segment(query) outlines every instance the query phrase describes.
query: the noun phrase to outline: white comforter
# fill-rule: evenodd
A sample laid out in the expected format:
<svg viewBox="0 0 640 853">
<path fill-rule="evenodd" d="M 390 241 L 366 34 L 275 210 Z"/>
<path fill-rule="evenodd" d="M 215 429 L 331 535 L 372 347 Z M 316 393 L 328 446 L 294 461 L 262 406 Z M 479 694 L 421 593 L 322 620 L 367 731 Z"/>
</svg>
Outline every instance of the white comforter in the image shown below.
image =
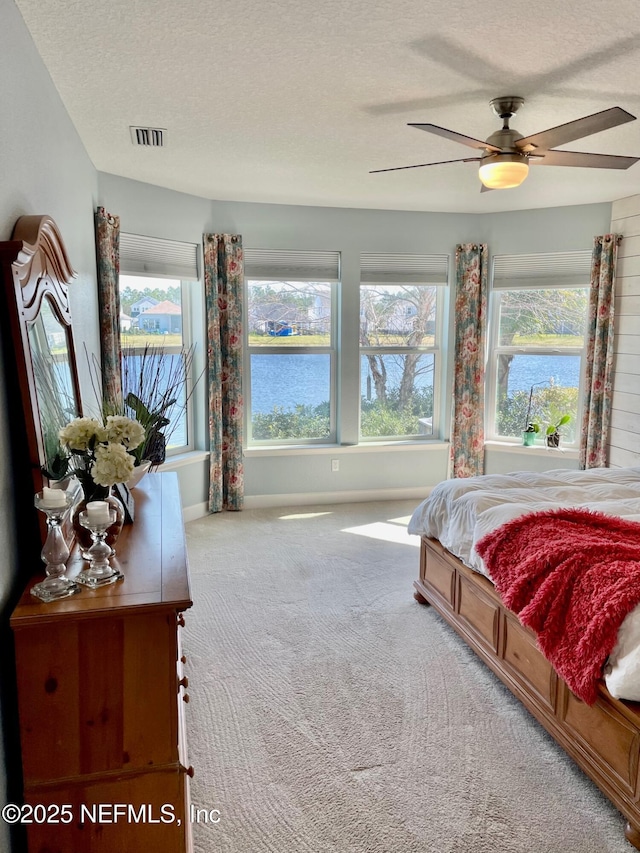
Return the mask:
<svg viewBox="0 0 640 853">
<path fill-rule="evenodd" d="M 640 522 L 640 467 L 619 469 L 592 469 L 585 471 L 558 469 L 543 474 L 528 472 L 448 480 L 437 485 L 426 500 L 415 509 L 408 526 L 409 533 L 434 538 L 469 567 L 490 577 L 482 560 L 475 550 L 475 544 L 486 534 L 514 518 L 530 512 L 563 507 L 581 507 Z M 640 605 L 626 617 L 619 631 L 617 644 L 605 669 L 605 681 L 611 695 L 640 702 Z"/>
</svg>

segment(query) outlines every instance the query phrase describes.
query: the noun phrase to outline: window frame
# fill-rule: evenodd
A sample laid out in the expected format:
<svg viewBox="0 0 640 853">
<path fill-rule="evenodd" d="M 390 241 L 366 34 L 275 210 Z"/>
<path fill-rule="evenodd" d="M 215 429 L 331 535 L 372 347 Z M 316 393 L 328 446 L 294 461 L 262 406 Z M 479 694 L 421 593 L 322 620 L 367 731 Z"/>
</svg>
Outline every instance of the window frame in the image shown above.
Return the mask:
<svg viewBox="0 0 640 853">
<path fill-rule="evenodd" d="M 338 329 L 340 282 L 335 280 L 316 275 L 308 278 L 302 278 L 299 274 L 294 278 L 279 278 L 263 274 L 247 273 L 245 269 L 244 290 L 243 324 L 245 331 L 243 337 L 243 395 L 245 403 L 244 410 L 244 441 L 246 449 L 311 446 L 337 444 L 338 419 L 337 410 L 339 394 L 338 390 L 339 364 Z M 329 355 L 329 435 L 316 438 L 291 438 L 257 439 L 253 438 L 252 413 L 252 396 L 251 359 L 253 355 L 279 356 L 284 354 L 293 355 Z M 252 282 L 273 283 L 323 284 L 328 286 L 330 301 L 330 342 L 328 346 L 304 346 L 250 345 L 249 340 L 249 288 Z"/>
<path fill-rule="evenodd" d="M 569 347 L 555 348 L 535 346 L 500 346 L 499 341 L 501 296 L 507 292 L 553 290 L 586 290 L 588 299 L 589 282 L 578 284 L 574 282 L 569 283 L 559 278 L 554 284 L 547 280 L 542 283 L 533 279 L 527 284 L 519 283 L 512 287 L 504 286 L 491 289 L 489 300 L 489 333 L 487 337 L 487 351 L 485 381 L 485 440 L 522 444 L 522 437 L 501 435 L 497 431 L 497 368 L 499 355 L 509 355 L 578 356 L 580 360 L 577 411 L 578 422 L 580 421 L 584 408 L 584 383 L 586 363 L 587 338 L 586 333 L 588 306 L 585 312 L 585 337 L 582 347 Z M 579 430 L 576 430 L 576 440 L 571 442 L 563 439 L 563 446 L 573 450 L 579 446 Z"/>
<path fill-rule="evenodd" d="M 434 344 L 414 347 L 392 346 L 363 347 L 360 343 L 358 330 L 358 374 L 359 378 L 358 427 L 359 444 L 365 445 L 377 442 L 402 442 L 411 441 L 420 442 L 440 439 L 441 371 L 441 358 L 443 350 L 441 344 L 444 327 L 444 292 L 446 288 L 446 281 L 442 284 L 426 281 L 422 282 L 392 281 L 371 281 L 363 276 L 359 284 L 359 295 L 363 286 L 399 286 L 432 287 L 435 291 Z M 406 355 L 413 354 L 424 355 L 433 354 L 433 396 L 432 429 L 431 434 L 414 434 L 375 436 L 363 436 L 362 431 L 362 367 L 363 357 L 369 354 L 374 355 Z M 357 320 L 360 324 L 360 312 Z"/>
<path fill-rule="evenodd" d="M 360 343 L 360 330 L 358 325 L 358 443 L 366 446 L 375 443 L 396 443 L 442 441 L 442 408 L 444 399 L 443 384 L 445 380 L 446 354 L 445 324 L 447 320 L 451 290 L 449 286 L 449 277 L 451 270 L 451 257 L 449 253 L 377 252 L 362 251 L 360 255 L 360 272 L 358 290 L 358 324 L 360 324 L 362 286 L 425 286 L 434 287 L 436 297 L 433 345 L 422 345 L 418 347 L 362 347 Z M 386 355 L 433 354 L 433 397 L 432 430 L 430 434 L 409 434 L 390 436 L 362 436 L 362 356 L 369 353 Z"/>
<path fill-rule="evenodd" d="M 166 347 L 165 352 L 171 354 L 178 354 L 181 350 L 186 351 L 193 347 L 192 316 L 191 290 L 198 282 L 187 281 L 168 274 L 133 272 L 120 270 L 118 281 L 118 298 L 120 303 L 120 287 L 122 278 L 150 279 L 155 280 L 162 279 L 180 286 L 182 339 L 182 345 Z M 186 405 L 183 412 L 187 440 L 185 444 L 166 446 L 166 460 L 191 452 L 195 450 L 195 422 L 193 400 L 193 393 L 195 382 L 192 362 L 186 376 L 184 391 L 186 398 Z M 122 329 L 120 329 L 120 346 L 122 350 Z"/>
<path fill-rule="evenodd" d="M 489 298 L 487 348 L 485 359 L 485 439 L 516 444 L 523 440 L 516 437 L 498 435 L 496 427 L 497 393 L 497 366 L 499 353 L 514 352 L 514 354 L 579 355 L 580 359 L 577 411 L 577 417 L 580 422 L 584 408 L 584 383 L 586 367 L 588 304 L 591 275 L 592 248 L 561 252 L 543 252 L 513 255 L 496 255 L 492 256 Z M 584 341 L 582 347 L 568 347 L 560 349 L 525 347 L 511 348 L 499 347 L 500 293 L 504 291 L 553 290 L 583 289 L 587 290 L 587 306 L 585 314 Z M 579 425 L 575 442 L 562 441 L 565 447 L 575 449 L 579 442 Z"/>
</svg>

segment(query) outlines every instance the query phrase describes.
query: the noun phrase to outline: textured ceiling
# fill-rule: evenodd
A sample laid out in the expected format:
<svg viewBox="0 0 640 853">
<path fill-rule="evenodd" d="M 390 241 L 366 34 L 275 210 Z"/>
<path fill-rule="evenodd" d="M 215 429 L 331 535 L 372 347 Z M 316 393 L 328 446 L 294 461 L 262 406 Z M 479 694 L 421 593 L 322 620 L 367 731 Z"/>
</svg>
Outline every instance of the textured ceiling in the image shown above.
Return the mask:
<svg viewBox="0 0 640 853">
<path fill-rule="evenodd" d="M 640 192 L 640 162 L 625 171 L 573 168 L 533 168 L 522 187 L 480 194 L 476 163 L 460 163 L 372 175 L 372 169 L 475 156 L 469 148 L 406 126 L 408 122 L 431 122 L 483 140 L 500 125 L 489 106 L 490 98 L 507 94 L 526 98 L 512 125 L 524 136 L 617 105 L 640 117 L 640 9 L 637 0 L 556 0 L 480 2 L 476 0 L 396 0 L 376 4 L 366 0 L 238 0 L 233 3 L 203 0 L 15 0 L 96 169 L 212 199 L 403 210 L 490 212 L 609 201 Z M 640 119 L 564 146 L 570 150 L 640 156 Z M 131 145 L 130 124 L 167 128 L 167 141 L 164 149 L 144 149 Z"/>
</svg>

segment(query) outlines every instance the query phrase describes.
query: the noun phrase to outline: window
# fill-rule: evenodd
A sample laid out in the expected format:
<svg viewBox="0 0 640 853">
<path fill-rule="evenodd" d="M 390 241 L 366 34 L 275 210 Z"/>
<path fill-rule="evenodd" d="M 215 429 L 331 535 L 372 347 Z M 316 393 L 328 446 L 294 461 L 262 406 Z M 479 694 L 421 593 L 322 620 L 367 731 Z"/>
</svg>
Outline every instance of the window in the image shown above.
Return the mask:
<svg viewBox="0 0 640 853">
<path fill-rule="evenodd" d="M 336 416 L 335 412 L 337 364 L 335 317 L 340 256 L 335 252 L 284 251 L 244 249 L 246 293 L 246 339 L 248 374 L 245 388 L 248 442 L 252 444 L 323 443 L 336 442 Z"/>
<path fill-rule="evenodd" d="M 198 279 L 197 248 L 195 244 L 178 243 L 135 235 L 120 234 L 120 273 L 119 280 L 123 397 L 129 400 L 127 413 L 134 415 L 144 424 L 148 419 L 145 409 L 153 415 L 159 427 L 145 454 L 154 461 L 162 461 L 164 456 L 186 451 L 193 447 L 190 399 L 193 383 L 193 349 L 190 344 L 188 283 Z"/>
<path fill-rule="evenodd" d="M 538 424 L 542 436 L 548 427 L 557 424 L 564 415 L 570 415 L 570 422 L 562 427 L 563 444 L 575 444 L 580 423 L 581 393 L 591 257 L 590 251 L 552 255 L 496 256 L 493 260 L 493 281 L 487 401 L 488 418 L 487 431 L 488 436 L 520 438 L 529 423 Z"/>
<path fill-rule="evenodd" d="M 448 255 L 397 255 L 368 253 L 361 256 L 360 317 L 360 434 L 362 439 L 432 437 L 436 434 L 438 391 L 440 316 L 441 293 L 447 282 Z"/>
</svg>

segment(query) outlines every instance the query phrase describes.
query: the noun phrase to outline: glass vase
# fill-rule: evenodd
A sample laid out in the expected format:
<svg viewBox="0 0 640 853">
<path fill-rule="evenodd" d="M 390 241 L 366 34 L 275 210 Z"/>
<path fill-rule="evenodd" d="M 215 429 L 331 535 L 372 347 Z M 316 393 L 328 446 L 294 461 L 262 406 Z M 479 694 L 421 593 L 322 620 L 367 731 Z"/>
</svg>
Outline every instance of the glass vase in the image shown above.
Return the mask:
<svg viewBox="0 0 640 853">
<path fill-rule="evenodd" d="M 72 515 L 72 523 L 76 538 L 80 548 L 83 559 L 90 560 L 89 550 L 93 543 L 90 530 L 80 523 L 80 514 L 85 511 L 88 502 L 96 500 L 104 500 L 115 513 L 115 520 L 106 530 L 106 535 L 104 540 L 111 550 L 110 556 L 115 555 L 115 544 L 121 532 L 126 514 L 121 500 L 111 493 L 111 489 L 107 487 L 97 487 L 89 497 L 83 490 L 81 498 L 74 507 Z"/>
</svg>

